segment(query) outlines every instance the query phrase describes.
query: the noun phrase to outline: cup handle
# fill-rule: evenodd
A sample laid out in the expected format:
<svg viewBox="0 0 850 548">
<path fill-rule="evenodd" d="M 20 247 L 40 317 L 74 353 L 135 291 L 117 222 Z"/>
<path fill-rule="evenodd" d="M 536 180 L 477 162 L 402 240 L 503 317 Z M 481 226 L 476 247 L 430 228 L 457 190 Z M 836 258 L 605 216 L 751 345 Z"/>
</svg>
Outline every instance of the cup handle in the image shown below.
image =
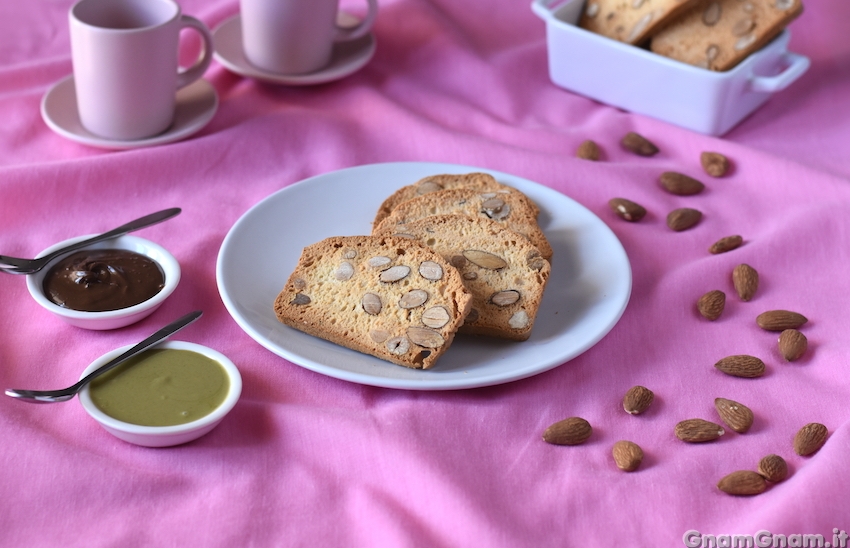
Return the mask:
<svg viewBox="0 0 850 548">
<path fill-rule="evenodd" d="M 376 19 L 378 10 L 377 0 L 367 0 L 368 4 L 368 12 L 365 18 L 357 25 L 353 27 L 341 27 L 337 26 L 335 41 L 347 41 L 356 39 L 366 35 L 371 29 Z"/>
<path fill-rule="evenodd" d="M 196 62 L 190 67 L 178 71 L 177 85 L 177 89 L 182 88 L 201 78 L 211 63 L 214 49 L 213 40 L 211 33 L 207 26 L 202 22 L 194 17 L 186 15 L 181 15 L 181 28 L 193 28 L 200 34 L 203 42 L 203 48 Z"/>
</svg>

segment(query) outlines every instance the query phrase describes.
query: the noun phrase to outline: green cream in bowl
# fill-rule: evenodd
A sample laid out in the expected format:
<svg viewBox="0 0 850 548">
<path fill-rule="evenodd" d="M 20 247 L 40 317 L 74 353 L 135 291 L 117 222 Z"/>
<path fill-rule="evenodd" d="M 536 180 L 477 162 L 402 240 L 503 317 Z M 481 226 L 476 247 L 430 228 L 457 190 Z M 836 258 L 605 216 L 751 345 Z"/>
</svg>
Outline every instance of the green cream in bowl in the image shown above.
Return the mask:
<svg viewBox="0 0 850 548">
<path fill-rule="evenodd" d="M 84 409 L 109 432 L 119 438 L 134 444 L 153 447 L 177 445 L 196 439 L 212 430 L 234 406 L 241 393 L 241 376 L 233 363 L 221 353 L 197 344 L 179 341 L 166 341 L 144 352 L 93 381 L 79 393 L 79 397 Z M 83 377 L 126 350 L 130 346 L 114 350 L 95 361 L 82 373 Z"/>
</svg>

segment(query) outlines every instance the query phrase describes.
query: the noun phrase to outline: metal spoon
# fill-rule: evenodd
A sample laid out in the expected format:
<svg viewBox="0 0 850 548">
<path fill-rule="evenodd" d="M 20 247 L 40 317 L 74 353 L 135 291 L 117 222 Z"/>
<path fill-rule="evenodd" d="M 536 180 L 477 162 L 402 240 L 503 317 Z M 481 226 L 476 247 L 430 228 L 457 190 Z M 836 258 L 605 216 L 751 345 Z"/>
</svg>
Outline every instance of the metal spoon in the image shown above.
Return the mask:
<svg viewBox="0 0 850 548">
<path fill-rule="evenodd" d="M 37 259 L 26 259 L 8 256 L 0 255 L 0 271 L 15 274 L 32 274 L 39 271 L 55 258 L 66 253 L 77 250 L 98 242 L 118 237 L 133 231 L 159 223 L 177 215 L 181 212 L 181 208 L 171 208 L 150 214 L 130 222 L 103 234 L 69 245 Z"/>
<path fill-rule="evenodd" d="M 65 389 L 44 391 L 9 389 L 4 390 L 6 395 L 32 403 L 52 403 L 66 401 L 73 398 L 84 386 L 97 377 L 116 367 L 130 358 L 150 348 L 169 336 L 198 319 L 202 315 L 202 311 L 194 311 L 171 323 L 112 360 L 97 369 L 73 385 Z"/>
</svg>

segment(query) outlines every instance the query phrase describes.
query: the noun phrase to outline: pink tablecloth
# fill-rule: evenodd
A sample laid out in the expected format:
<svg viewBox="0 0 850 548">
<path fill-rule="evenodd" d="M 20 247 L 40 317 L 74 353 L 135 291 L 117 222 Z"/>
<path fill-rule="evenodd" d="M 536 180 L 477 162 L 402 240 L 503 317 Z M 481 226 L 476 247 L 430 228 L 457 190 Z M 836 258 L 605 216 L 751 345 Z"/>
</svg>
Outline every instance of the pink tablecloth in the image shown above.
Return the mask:
<svg viewBox="0 0 850 548">
<path fill-rule="evenodd" d="M 172 318 L 199 307 L 206 315 L 178 337 L 214 347 L 234 360 L 244 375 L 243 399 L 216 430 L 192 444 L 154 451 L 113 439 L 74 403 L 34 406 L 3 397 L 0 404 L 0 542 L 4 546 L 406 546 L 448 547 L 677 546 L 718 538 L 722 544 L 736 535 L 785 535 L 793 546 L 818 533 L 828 542 L 849 528 L 847 451 L 850 444 L 847 296 L 850 292 L 850 41 L 850 4 L 845 0 L 812 0 L 792 28 L 791 50 L 811 58 L 811 70 L 721 139 L 713 138 L 603 105 L 557 88 L 548 80 L 543 24 L 523 1 L 383 0 L 375 32 L 378 53 L 364 69 L 341 81 L 303 88 L 267 85 L 232 74 L 215 62 L 206 75 L 220 96 L 220 108 L 209 126 L 188 140 L 160 147 L 113 152 L 82 146 L 52 133 L 39 116 L 39 103 L 48 88 L 71 72 L 66 0 L 2 3 L 0 15 L 0 252 L 25 257 L 70 236 L 104 230 L 157 209 L 183 207 L 180 217 L 138 233 L 171 249 L 184 268 L 180 286 L 160 310 L 134 327 L 96 333 L 67 326 L 34 304 L 19 276 L 0 278 L 0 383 L 5 387 L 58 387 L 72 383 L 91 360 L 116 347 L 139 340 Z M 215 262 L 222 240 L 237 219 L 265 196 L 307 177 L 357 165 L 391 161 L 453 162 L 511 173 L 559 190 L 593 211 L 618 235 L 630 257 L 634 279 L 632 298 L 620 322 L 603 340 L 582 355 L 548 372 L 509 384 L 462 391 L 422 392 L 369 387 L 329 378 L 287 362 L 256 343 L 233 322 L 216 291 Z M 756 413 L 752 431 L 700 445 L 684 444 L 672 434 L 678 420 L 695 417 L 716 420 L 715 397 L 735 398 Z M 787 459 L 791 477 L 756 498 L 732 497 L 717 490 L 716 481 L 733 470 L 751 469 L 769 452 Z M 799 362 L 785 363 L 776 351 L 776 335 L 759 330 L 753 318 L 769 308 L 805 313 L 809 351 Z M 570 416 L 585 417 L 595 430 L 583 446 L 559 447 L 541 441 L 547 425 Z M 734 379 L 715 370 L 713 363 L 731 353 L 763 357 L 769 373 L 760 379 Z M 703 178 L 709 191 L 689 199 L 664 193 L 655 180 L 668 169 Z M 238 12 L 235 0 L 183 0 L 183 9 L 214 27 Z M 792 451 L 793 434 L 809 421 L 827 425 L 829 440 L 815 456 L 801 458 Z M 641 444 L 647 455 L 639 472 L 627 474 L 613 466 L 610 447 L 621 438 Z M 730 271 L 741 262 L 759 270 L 762 284 L 752 302 L 740 302 L 731 287 Z M 657 400 L 644 416 L 626 416 L 620 404 L 624 391 L 636 383 L 652 388 Z M 709 289 L 723 289 L 729 297 L 725 315 L 712 324 L 695 313 L 695 300 Z M 706 149 L 728 154 L 736 169 L 722 180 L 702 175 L 697 158 Z M 634 199 L 651 212 L 641 223 L 629 224 L 613 215 L 606 202 L 617 195 Z M 674 234 L 663 222 L 670 209 L 687 206 L 701 209 L 704 221 L 689 231 Z M 648 136 L 662 152 L 644 159 L 622 150 L 617 142 L 629 130 Z M 746 245 L 725 255 L 708 255 L 708 245 L 729 234 L 743 234 Z M 574 151 L 584 139 L 594 139 L 605 150 L 602 162 L 576 160 Z"/>
</svg>

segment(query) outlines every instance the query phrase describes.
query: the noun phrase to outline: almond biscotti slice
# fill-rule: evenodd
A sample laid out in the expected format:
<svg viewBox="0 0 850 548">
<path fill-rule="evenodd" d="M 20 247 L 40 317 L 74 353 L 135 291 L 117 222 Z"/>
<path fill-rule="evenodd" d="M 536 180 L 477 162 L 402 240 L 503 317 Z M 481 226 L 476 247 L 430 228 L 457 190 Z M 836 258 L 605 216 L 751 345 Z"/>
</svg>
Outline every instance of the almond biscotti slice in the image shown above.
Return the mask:
<svg viewBox="0 0 850 548">
<path fill-rule="evenodd" d="M 406 367 L 428 369 L 447 351 L 470 309 L 472 298 L 457 271 L 435 252 L 408 239 L 388 236 L 349 236 L 329 238 L 304 248 L 298 264 L 274 302 L 274 311 L 279 321 L 303 332 Z"/>
<path fill-rule="evenodd" d="M 433 249 L 460 271 L 464 283 L 473 297 L 472 309 L 458 332 L 523 341 L 530 336 L 551 269 L 550 264 L 527 239 L 489 219 L 474 218 L 462 215 L 434 215 L 402 225 L 384 225 L 385 233 L 411 238 Z"/>
<path fill-rule="evenodd" d="M 526 196 L 519 191 L 511 188 L 483 192 L 469 188 L 455 188 L 428 193 L 398 204 L 390 215 L 373 228 L 373 233 L 386 232 L 385 226 L 405 224 L 432 215 L 460 214 L 478 218 L 490 219 L 509 229 L 526 237 L 537 248 L 545 259 L 549 260 L 552 255 L 552 249 L 544 234 L 537 223 L 535 212 Z"/>
<path fill-rule="evenodd" d="M 373 222 L 373 226 L 377 226 L 384 218 L 388 216 L 399 203 L 427 193 L 454 188 L 473 188 L 481 191 L 500 190 L 513 187 L 497 182 L 491 174 L 477 172 L 459 174 L 441 174 L 428 176 L 412 184 L 400 188 L 385 200 L 381 205 Z M 535 219 L 539 213 L 539 208 L 529 199 L 530 203 L 534 210 Z"/>
<path fill-rule="evenodd" d="M 698 0 L 588 0 L 579 23 L 580 27 L 615 40 L 637 46 L 656 33 L 660 29 L 675 19 Z"/>
<path fill-rule="evenodd" d="M 733 68 L 749 55 L 764 46 L 780 33 L 788 24 L 803 12 L 802 0 L 701 0 L 696 5 L 652 38 L 650 49 L 656 53 L 689 64 L 715 71 L 725 71 Z"/>
</svg>

